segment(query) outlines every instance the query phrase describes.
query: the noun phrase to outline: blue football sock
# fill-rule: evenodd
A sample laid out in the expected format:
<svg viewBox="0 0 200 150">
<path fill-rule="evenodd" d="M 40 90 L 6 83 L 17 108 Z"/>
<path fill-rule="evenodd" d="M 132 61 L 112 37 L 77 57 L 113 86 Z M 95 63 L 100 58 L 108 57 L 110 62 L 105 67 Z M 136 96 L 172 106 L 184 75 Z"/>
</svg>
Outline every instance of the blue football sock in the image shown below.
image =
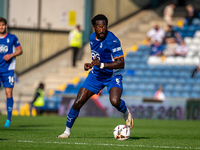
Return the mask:
<svg viewBox="0 0 200 150">
<path fill-rule="evenodd" d="M 68 114 L 67 119 L 66 126 L 70 128 L 72 127 L 76 118 L 78 117 L 79 113 L 80 110 L 73 110 L 72 106 Z"/>
<path fill-rule="evenodd" d="M 119 107 L 118 109 L 117 107 L 117 110 L 123 113 L 125 113 L 127 109 L 127 108 L 124 101 L 121 99 L 121 103 Z"/>
<path fill-rule="evenodd" d="M 13 106 L 13 97 L 9 98 L 7 98 L 7 119 L 11 121 L 12 112 Z"/>
</svg>

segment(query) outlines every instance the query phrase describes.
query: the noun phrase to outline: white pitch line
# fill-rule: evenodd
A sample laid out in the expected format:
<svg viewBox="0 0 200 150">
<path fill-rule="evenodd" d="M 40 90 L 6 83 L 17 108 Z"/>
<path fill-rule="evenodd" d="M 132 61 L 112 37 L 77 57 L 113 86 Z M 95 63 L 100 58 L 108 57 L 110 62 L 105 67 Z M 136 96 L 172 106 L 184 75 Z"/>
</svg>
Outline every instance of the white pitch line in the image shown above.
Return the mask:
<svg viewBox="0 0 200 150">
<path fill-rule="evenodd" d="M 33 141 L 27 140 L 29 141 L 15 140 L 17 141 L 13 140 L 1 140 L 4 141 L 12 142 L 27 143 L 41 143 L 45 144 L 43 143 L 54 144 L 61 144 L 76 145 L 91 145 L 96 146 L 94 145 L 99 146 L 121 146 L 125 147 L 123 146 L 132 147 L 136 147 L 151 148 L 156 148 L 171 149 L 193 149 L 200 150 L 200 147 L 186 147 L 176 146 L 178 147 L 174 146 L 158 146 L 152 145 L 154 146 L 142 145 L 134 145 L 118 144 L 105 144 L 101 143 L 97 144 L 85 143 L 79 143 L 63 142 L 43 142 Z"/>
</svg>

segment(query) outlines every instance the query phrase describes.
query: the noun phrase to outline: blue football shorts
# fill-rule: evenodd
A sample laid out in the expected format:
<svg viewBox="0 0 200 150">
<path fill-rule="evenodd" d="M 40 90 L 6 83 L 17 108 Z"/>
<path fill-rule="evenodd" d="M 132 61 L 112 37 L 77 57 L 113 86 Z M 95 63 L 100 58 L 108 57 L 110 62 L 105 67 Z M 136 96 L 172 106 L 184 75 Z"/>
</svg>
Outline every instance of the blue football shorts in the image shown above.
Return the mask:
<svg viewBox="0 0 200 150">
<path fill-rule="evenodd" d="M 120 75 L 115 76 L 108 78 L 103 78 L 96 76 L 95 76 L 91 71 L 85 80 L 82 86 L 84 88 L 96 94 L 98 94 L 102 88 L 103 89 L 106 85 L 107 89 L 108 93 L 109 92 L 111 88 L 116 87 L 117 87 L 123 90 L 122 80 L 122 76 Z"/>
<path fill-rule="evenodd" d="M 14 71 L 13 70 L 11 71 L 1 73 L 0 71 L 0 87 L 2 82 L 4 84 L 2 85 L 6 88 L 13 88 L 14 86 Z"/>
</svg>

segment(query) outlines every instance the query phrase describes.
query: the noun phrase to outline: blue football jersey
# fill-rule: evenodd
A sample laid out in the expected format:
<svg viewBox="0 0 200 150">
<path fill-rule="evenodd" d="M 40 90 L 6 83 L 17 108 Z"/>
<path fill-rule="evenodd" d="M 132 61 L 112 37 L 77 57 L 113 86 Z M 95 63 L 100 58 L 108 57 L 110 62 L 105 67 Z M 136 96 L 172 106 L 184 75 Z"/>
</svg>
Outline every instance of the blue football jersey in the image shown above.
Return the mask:
<svg viewBox="0 0 200 150">
<path fill-rule="evenodd" d="M 96 33 L 95 32 L 90 35 L 90 43 L 92 59 L 92 61 L 95 57 L 99 59 L 101 63 L 110 63 L 115 61 L 115 59 L 122 57 L 124 57 L 120 42 L 119 40 L 112 32 L 108 31 L 107 37 L 102 41 L 95 38 Z M 124 71 L 124 69 L 104 69 L 106 68 L 101 69 L 94 65 L 91 71 L 93 74 L 103 78 L 106 78 L 118 75 L 121 75 Z"/>
<path fill-rule="evenodd" d="M 15 46 L 16 48 L 21 46 L 19 42 L 17 37 L 15 35 L 7 33 L 3 38 L 0 38 L 0 72 L 6 72 L 10 70 L 14 70 L 16 65 L 16 60 L 14 56 L 11 60 L 6 61 L 2 58 L 7 54 L 11 54 L 15 52 Z"/>
</svg>

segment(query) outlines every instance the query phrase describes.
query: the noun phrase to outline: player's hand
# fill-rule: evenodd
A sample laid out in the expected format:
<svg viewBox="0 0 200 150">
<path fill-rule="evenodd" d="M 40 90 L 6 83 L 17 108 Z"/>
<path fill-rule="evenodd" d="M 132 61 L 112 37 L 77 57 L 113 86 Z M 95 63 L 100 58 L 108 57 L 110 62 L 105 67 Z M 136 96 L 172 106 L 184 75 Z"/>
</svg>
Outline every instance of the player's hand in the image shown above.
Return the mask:
<svg viewBox="0 0 200 150">
<path fill-rule="evenodd" d="M 12 57 L 12 55 L 11 54 L 7 54 L 2 58 L 6 61 L 7 61 L 11 59 Z"/>
<path fill-rule="evenodd" d="M 98 66 L 96 67 L 100 67 L 100 60 L 95 57 L 92 61 L 92 64 Z"/>
<path fill-rule="evenodd" d="M 85 63 L 84 68 L 85 71 L 87 71 L 93 67 L 94 66 L 90 63 Z"/>
</svg>

